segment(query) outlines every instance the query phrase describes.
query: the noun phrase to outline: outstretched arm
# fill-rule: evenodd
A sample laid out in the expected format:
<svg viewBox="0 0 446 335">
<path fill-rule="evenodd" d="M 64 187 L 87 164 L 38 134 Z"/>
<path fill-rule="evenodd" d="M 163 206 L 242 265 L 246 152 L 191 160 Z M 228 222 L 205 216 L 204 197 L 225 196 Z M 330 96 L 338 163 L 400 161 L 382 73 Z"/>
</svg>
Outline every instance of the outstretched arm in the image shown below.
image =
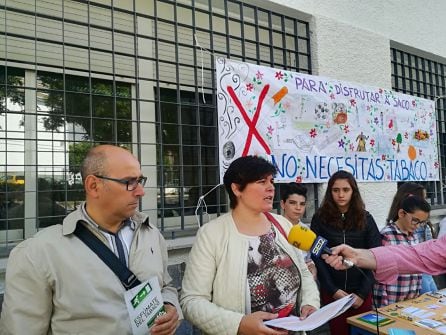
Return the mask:
<svg viewBox="0 0 446 335">
<path fill-rule="evenodd" d="M 369 250 L 363 249 L 356 249 L 344 244 L 331 248 L 332 255 L 323 254 L 322 257 L 325 261 L 328 264 L 337 270 L 345 270 L 348 268 L 343 262 L 344 258 L 349 260 L 353 262 L 353 264 L 361 268 L 373 270 L 377 269 L 376 268 L 376 260 L 373 253 Z"/>
<path fill-rule="evenodd" d="M 428 273 L 434 275 L 441 274 L 446 272 L 446 236 L 436 240 L 430 240 L 414 246 L 403 245 L 379 247 L 368 250 L 362 249 L 355 249 L 346 245 L 342 245 L 332 248 L 332 255 L 322 255 L 327 263 L 336 269 L 341 270 L 346 268 L 342 261 L 343 258 L 349 259 L 358 267 L 367 269 L 376 270 L 375 277 L 377 281 L 388 284 L 394 282 L 397 278 L 399 274 L 424 273 Z M 387 256 L 392 255 L 392 257 Z"/>
</svg>

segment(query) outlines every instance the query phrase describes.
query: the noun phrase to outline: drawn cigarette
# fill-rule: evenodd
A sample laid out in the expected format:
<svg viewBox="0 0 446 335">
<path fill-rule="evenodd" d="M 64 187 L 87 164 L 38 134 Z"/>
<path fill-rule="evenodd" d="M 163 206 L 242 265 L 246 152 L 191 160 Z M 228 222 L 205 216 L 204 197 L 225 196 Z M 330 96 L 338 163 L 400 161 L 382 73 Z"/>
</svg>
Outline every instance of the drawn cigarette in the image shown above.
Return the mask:
<svg viewBox="0 0 446 335">
<path fill-rule="evenodd" d="M 272 98 L 274 102 L 274 106 L 275 105 L 288 93 L 288 90 L 286 86 L 283 86 L 278 92 L 274 94 Z"/>
</svg>

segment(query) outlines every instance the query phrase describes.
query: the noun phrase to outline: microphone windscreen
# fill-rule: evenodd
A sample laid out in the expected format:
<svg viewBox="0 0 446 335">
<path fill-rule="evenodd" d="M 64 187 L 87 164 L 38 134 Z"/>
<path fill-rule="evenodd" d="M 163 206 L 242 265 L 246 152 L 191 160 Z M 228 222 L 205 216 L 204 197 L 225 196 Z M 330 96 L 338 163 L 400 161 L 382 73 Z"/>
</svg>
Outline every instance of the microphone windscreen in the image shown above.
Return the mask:
<svg viewBox="0 0 446 335">
<path fill-rule="evenodd" d="M 304 251 L 309 251 L 311 248 L 316 238 L 315 233 L 310 229 L 304 226 L 298 224 L 293 226 L 290 231 L 288 235 L 288 242 L 297 248 Z"/>
</svg>

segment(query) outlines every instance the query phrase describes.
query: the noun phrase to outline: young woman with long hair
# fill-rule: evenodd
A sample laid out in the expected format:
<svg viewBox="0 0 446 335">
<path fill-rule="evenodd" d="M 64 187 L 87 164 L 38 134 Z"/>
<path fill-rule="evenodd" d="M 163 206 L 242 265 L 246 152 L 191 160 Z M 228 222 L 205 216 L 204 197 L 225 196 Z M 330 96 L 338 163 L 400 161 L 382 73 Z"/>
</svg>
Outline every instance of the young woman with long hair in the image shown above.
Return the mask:
<svg viewBox="0 0 446 335">
<path fill-rule="evenodd" d="M 329 178 L 327 189 L 321 206 L 312 218 L 311 229 L 317 234 L 327 239 L 329 248 L 342 244 L 347 244 L 355 248 L 367 249 L 381 245 L 381 238 L 374 219 L 371 214 L 367 212 L 356 182 L 352 174 L 346 171 L 338 171 Z M 315 259 L 320 285 L 322 303 L 327 304 L 353 293 L 355 300 L 353 306 L 346 312 L 330 321 L 331 334 L 348 334 L 347 317 L 370 310 L 372 306 L 372 290 L 374 279 L 371 271 L 364 271 L 367 278 L 356 268 L 339 271 L 333 269 L 321 259 Z"/>
</svg>

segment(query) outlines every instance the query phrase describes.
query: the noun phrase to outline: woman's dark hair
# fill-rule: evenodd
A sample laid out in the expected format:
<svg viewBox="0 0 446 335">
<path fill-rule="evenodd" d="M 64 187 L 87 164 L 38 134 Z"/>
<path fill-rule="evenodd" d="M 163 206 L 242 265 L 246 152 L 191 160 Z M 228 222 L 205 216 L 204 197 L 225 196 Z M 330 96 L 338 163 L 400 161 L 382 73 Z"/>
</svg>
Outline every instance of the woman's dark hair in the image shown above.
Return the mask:
<svg viewBox="0 0 446 335">
<path fill-rule="evenodd" d="M 424 199 L 424 195 L 425 189 L 422 185 L 412 182 L 407 182 L 400 185 L 396 193 L 393 198 L 386 221 L 388 225 L 391 222 L 396 222 L 398 219 L 398 211 L 401 207 L 401 202 L 409 195 L 414 195 Z"/>
<path fill-rule="evenodd" d="M 352 174 L 344 170 L 340 170 L 333 174 L 329 179 L 327 189 L 320 208 L 318 209 L 317 214 L 324 222 L 338 229 L 358 229 L 362 230 L 365 226 L 365 205 L 360 194 L 356 181 Z M 332 189 L 335 182 L 340 179 L 346 179 L 353 190 L 351 199 L 349 205 L 348 213 L 341 213 L 333 198 Z M 347 215 L 340 215 L 345 214 Z"/>
<path fill-rule="evenodd" d="M 416 195 L 408 195 L 407 197 L 402 200 L 398 209 L 399 210 L 401 209 L 408 213 L 413 213 L 418 210 L 428 213 L 430 212 L 431 208 L 430 204 L 423 198 L 425 197 L 420 197 Z"/>
<path fill-rule="evenodd" d="M 223 178 L 223 182 L 230 199 L 230 208 L 233 209 L 237 206 L 237 198 L 231 188 L 231 184 L 233 183 L 237 184 L 240 191 L 243 191 L 248 184 L 259 180 L 271 175 L 274 177 L 278 171 L 275 166 L 264 158 L 256 156 L 245 156 L 236 159 L 232 162 L 226 171 Z"/>
<path fill-rule="evenodd" d="M 296 194 L 303 196 L 306 200 L 307 189 L 302 185 L 294 182 L 290 182 L 290 183 L 282 185 L 281 188 L 281 200 L 285 202 L 291 195 Z"/>
</svg>

